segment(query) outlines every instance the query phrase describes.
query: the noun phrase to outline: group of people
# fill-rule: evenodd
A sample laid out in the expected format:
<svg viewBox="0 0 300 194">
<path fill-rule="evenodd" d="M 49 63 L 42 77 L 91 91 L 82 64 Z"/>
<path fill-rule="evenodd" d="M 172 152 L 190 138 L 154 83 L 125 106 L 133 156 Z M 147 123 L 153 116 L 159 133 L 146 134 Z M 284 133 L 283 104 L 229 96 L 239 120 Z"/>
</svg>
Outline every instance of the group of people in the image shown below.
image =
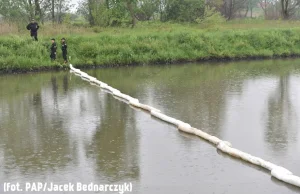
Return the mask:
<svg viewBox="0 0 300 194">
<path fill-rule="evenodd" d="M 33 19 L 32 19 L 31 23 L 28 24 L 26 28 L 28 29 L 26 30 L 30 30 L 30 34 L 33 40 L 38 41 L 37 32 L 39 28 L 39 26 L 37 22 Z M 54 38 L 52 38 L 51 41 L 50 54 L 50 58 L 52 61 L 56 60 L 56 57 L 57 45 Z M 64 61 L 64 63 L 66 63 L 68 62 L 67 57 L 67 48 L 66 39 L 64 38 L 61 39 L 61 44 L 62 54 Z"/>
</svg>

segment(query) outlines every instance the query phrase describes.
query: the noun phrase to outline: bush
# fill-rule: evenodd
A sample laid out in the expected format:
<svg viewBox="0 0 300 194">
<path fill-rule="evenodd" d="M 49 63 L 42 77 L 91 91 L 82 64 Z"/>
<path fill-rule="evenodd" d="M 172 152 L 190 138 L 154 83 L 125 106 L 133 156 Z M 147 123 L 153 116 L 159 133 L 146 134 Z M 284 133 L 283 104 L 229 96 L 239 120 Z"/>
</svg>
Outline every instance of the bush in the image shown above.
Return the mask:
<svg viewBox="0 0 300 194">
<path fill-rule="evenodd" d="M 204 13 L 202 18 L 197 18 L 196 21 L 197 23 L 202 24 L 210 25 L 214 25 L 218 24 L 223 23 L 226 21 L 224 17 L 222 16 L 220 12 L 216 11 L 215 7 L 206 6 L 205 9 Z"/>
<path fill-rule="evenodd" d="M 189 22 L 196 22 L 196 19 L 199 18 L 203 17 L 205 5 L 204 7 L 204 3 L 205 4 L 203 0 L 172 0 L 167 4 L 164 14 L 163 12 L 164 17 L 164 21 L 170 21 Z"/>
</svg>

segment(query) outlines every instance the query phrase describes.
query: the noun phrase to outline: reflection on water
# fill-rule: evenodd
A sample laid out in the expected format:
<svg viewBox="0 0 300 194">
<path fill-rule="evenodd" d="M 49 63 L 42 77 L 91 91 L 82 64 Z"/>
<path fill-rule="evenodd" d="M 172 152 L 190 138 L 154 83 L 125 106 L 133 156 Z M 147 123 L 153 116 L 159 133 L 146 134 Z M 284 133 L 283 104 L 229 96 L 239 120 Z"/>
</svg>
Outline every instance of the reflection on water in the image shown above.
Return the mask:
<svg viewBox="0 0 300 194">
<path fill-rule="evenodd" d="M 283 75 L 279 77 L 278 84 L 277 88 L 273 91 L 269 97 L 268 104 L 268 118 L 266 123 L 267 127 L 265 138 L 267 142 L 269 142 L 275 152 L 280 152 L 282 155 L 288 148 L 289 143 L 294 142 L 297 136 L 297 124 L 296 126 L 297 120 L 297 110 L 295 110 L 293 105 L 293 101 L 291 101 L 291 94 L 289 81 L 291 78 L 289 74 L 287 75 Z"/>
<path fill-rule="evenodd" d="M 134 112 L 126 108 L 125 104 L 114 104 L 114 99 L 72 75 L 66 72 L 64 73 L 42 74 L 7 76 L 1 76 L 1 88 L 0 109 L 1 113 L 0 128 L 0 143 L 1 169 L 4 173 L 0 178 L 1 182 L 5 180 L 40 179 L 44 180 L 51 175 L 61 181 L 74 179 L 86 181 L 100 180 L 104 182 L 116 182 L 128 177 L 128 180 L 134 180 L 139 176 L 138 157 L 137 159 L 138 150 L 134 117 Z M 82 174 L 82 172 L 93 172 L 96 168 L 99 173 L 95 178 L 93 174 Z M 67 173 L 67 178 L 56 176 L 62 172 Z M 110 118 L 118 116 L 117 120 Z M 18 94 L 14 88 L 18 88 Z"/>
<path fill-rule="evenodd" d="M 88 157 L 92 157 L 95 161 L 97 165 L 97 169 L 96 170 L 98 174 L 104 173 L 108 179 L 114 182 L 121 181 L 124 179 L 129 178 L 136 179 L 139 175 L 138 159 L 136 155 L 138 151 L 137 146 L 137 131 L 135 127 L 135 121 L 133 116 L 134 112 L 128 108 L 126 104 L 119 103 L 115 103 L 115 99 L 109 98 L 106 100 L 107 106 L 103 109 L 103 113 L 99 115 L 101 119 L 104 122 L 100 122 L 96 128 L 96 133 L 95 133 L 91 144 L 86 148 L 88 151 Z M 111 120 L 115 122 L 105 122 L 105 121 Z M 127 127 L 131 130 L 126 130 Z"/>
<path fill-rule="evenodd" d="M 214 147 L 200 139 L 178 132 L 174 127 L 157 120 L 140 110 L 133 109 L 96 87 L 67 72 L 20 75 L 0 75 L 0 182 L 17 181 L 54 181 L 59 183 L 74 182 L 118 183 L 129 182 L 134 183 L 134 193 L 218 193 L 298 193 L 298 188 L 291 187 L 270 178 L 269 174 L 257 168 L 218 153 Z M 300 96 L 300 90 L 298 86 L 300 81 L 299 70 L 294 60 L 281 61 L 241 62 L 219 65 L 196 65 L 192 64 L 173 66 L 161 66 L 92 70 L 87 72 L 147 104 L 154 106 L 169 115 L 187 122 L 196 127 L 231 142 L 236 147 L 286 167 L 299 176 L 300 146 L 298 129 L 300 104 L 298 100 Z"/>
</svg>

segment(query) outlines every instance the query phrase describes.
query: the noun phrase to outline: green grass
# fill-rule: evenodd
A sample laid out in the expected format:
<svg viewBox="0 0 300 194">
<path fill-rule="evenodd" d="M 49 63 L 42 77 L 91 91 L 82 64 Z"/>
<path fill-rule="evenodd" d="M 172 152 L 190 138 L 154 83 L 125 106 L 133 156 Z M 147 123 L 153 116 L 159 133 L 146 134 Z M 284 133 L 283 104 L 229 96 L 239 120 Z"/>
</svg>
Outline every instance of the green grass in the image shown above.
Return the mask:
<svg viewBox="0 0 300 194">
<path fill-rule="evenodd" d="M 71 57 L 70 63 L 80 68 L 85 67 L 109 65 L 116 66 L 139 64 L 174 63 L 179 62 L 198 61 L 214 59 L 220 60 L 225 59 L 271 58 L 276 56 L 284 57 L 296 55 L 300 55 L 300 33 L 299 22 L 270 21 L 252 20 L 240 21 L 236 20 L 217 26 L 208 26 L 204 27 L 200 25 L 153 23 L 145 23 L 139 24 L 137 28 L 133 29 L 125 28 L 87 29 L 85 33 L 69 30 L 69 32 L 62 34 L 53 32 L 45 35 L 41 29 L 39 42 L 35 42 L 23 34 L 7 35 L 0 37 L 0 71 L 27 71 L 47 69 L 62 68 L 67 66 L 62 65 L 61 50 L 58 48 L 58 60 L 53 63 L 50 61 L 48 48 L 50 44 L 50 38 L 54 37 L 59 40 L 63 37 L 67 39 L 69 48 L 68 52 Z"/>
</svg>

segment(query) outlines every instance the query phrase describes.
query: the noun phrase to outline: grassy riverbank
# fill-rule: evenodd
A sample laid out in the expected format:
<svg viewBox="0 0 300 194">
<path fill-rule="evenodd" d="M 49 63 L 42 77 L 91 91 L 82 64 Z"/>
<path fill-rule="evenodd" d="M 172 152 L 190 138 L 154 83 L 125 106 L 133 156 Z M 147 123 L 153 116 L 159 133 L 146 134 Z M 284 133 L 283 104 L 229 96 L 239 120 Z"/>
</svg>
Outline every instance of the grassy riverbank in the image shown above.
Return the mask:
<svg viewBox="0 0 300 194">
<path fill-rule="evenodd" d="M 278 25 L 272 25 L 267 28 L 263 24 L 259 23 L 254 24 L 240 23 L 236 22 L 234 23 L 215 26 L 205 26 L 170 24 L 152 24 L 146 27 L 142 26 L 135 29 L 118 28 L 102 29 L 90 29 L 85 33 L 80 35 L 79 32 L 46 33 L 40 32 L 40 42 L 33 42 L 28 36 L 28 32 L 11 35 L 0 36 L 0 71 L 10 72 L 15 71 L 27 71 L 49 69 L 62 68 L 67 66 L 62 65 L 61 50 L 58 48 L 58 60 L 53 63 L 49 60 L 49 53 L 48 48 L 50 44 L 50 38 L 54 37 L 59 40 L 63 37 L 67 38 L 71 58 L 70 62 L 80 68 L 84 67 L 101 66 L 105 65 L 116 66 L 139 64 L 172 63 L 179 62 L 198 61 L 214 59 L 218 60 L 229 59 L 267 58 L 293 56 L 300 56 L 300 33 L 299 22 L 291 23 L 287 23 L 279 22 Z"/>
</svg>

